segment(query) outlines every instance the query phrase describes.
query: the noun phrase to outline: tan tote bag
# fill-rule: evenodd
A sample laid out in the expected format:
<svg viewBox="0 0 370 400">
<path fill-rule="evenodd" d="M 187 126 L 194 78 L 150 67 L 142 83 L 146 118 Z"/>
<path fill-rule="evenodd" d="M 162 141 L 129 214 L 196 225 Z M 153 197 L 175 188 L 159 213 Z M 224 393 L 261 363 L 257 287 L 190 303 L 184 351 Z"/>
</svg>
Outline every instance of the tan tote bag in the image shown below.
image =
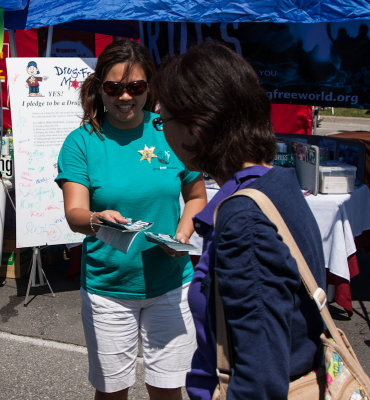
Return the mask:
<svg viewBox="0 0 370 400">
<path fill-rule="evenodd" d="M 296 260 L 302 281 L 309 295 L 316 303 L 327 329 L 320 337 L 324 348 L 325 366 L 321 369 L 314 371 L 290 383 L 288 396 L 288 400 L 370 400 L 370 379 L 363 369 L 356 356 L 354 351 L 344 333 L 336 327 L 326 304 L 326 292 L 318 286 L 306 262 L 289 230 L 277 209 L 269 198 L 259 190 L 248 188 L 237 192 L 228 198 L 241 195 L 250 197 L 254 200 L 261 210 L 276 226 L 284 242 L 289 248 L 292 255 Z M 223 400 L 227 398 L 227 388 L 233 372 L 230 362 L 230 345 L 222 302 L 219 294 L 217 277 L 215 273 L 216 319 L 217 361 L 217 371 L 219 378 L 219 382 L 213 394 L 212 400 Z M 214 214 L 214 225 L 215 227 L 218 210 L 225 198 L 218 206 Z"/>
</svg>

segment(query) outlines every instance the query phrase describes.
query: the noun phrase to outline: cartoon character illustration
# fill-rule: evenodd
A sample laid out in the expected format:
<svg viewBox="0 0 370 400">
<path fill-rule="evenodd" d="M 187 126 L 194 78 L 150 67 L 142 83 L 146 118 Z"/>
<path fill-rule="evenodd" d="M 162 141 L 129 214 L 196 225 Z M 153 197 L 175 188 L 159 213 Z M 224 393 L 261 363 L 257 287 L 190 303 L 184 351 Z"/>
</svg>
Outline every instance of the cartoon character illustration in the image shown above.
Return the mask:
<svg viewBox="0 0 370 400">
<path fill-rule="evenodd" d="M 35 61 L 30 61 L 27 66 L 26 71 L 27 69 L 27 72 L 30 76 L 26 81 L 29 88 L 29 96 L 42 96 L 39 92 L 39 82 L 47 79 L 47 77 L 37 77 L 36 75 L 41 73 L 38 69 L 37 64 Z"/>
</svg>

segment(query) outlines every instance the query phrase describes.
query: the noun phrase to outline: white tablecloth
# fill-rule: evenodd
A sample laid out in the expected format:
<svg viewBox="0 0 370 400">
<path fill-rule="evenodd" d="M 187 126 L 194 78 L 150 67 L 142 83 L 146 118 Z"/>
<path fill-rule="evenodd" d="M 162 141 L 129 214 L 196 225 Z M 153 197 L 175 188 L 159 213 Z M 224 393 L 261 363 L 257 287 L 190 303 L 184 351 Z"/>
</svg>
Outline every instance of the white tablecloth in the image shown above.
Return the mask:
<svg viewBox="0 0 370 400">
<path fill-rule="evenodd" d="M 331 194 L 312 196 L 314 195 L 307 196 L 306 199 L 316 219 L 322 236 L 326 268 L 336 275 L 344 278 L 350 281 L 347 258 L 356 252 L 356 248 L 354 238 L 359 235 L 364 231 L 370 229 L 370 191 L 365 184 L 350 194 L 337 195 Z"/>
<path fill-rule="evenodd" d="M 319 194 L 317 196 L 309 195 L 306 199 L 317 221 L 322 236 L 324 253 L 326 267 L 332 273 L 345 279 L 350 280 L 347 258 L 351 255 L 356 252 L 354 237 L 359 235 L 365 230 L 370 229 L 370 190 L 364 185 L 352 192 L 353 193 L 340 195 L 328 194 L 323 195 Z M 190 241 L 194 245 L 201 250 L 192 252 L 191 254 L 201 255 L 202 240 L 195 232 Z M 208 202 L 217 193 L 217 189 L 207 188 L 207 192 Z M 181 199 L 182 208 L 183 203 Z"/>
</svg>

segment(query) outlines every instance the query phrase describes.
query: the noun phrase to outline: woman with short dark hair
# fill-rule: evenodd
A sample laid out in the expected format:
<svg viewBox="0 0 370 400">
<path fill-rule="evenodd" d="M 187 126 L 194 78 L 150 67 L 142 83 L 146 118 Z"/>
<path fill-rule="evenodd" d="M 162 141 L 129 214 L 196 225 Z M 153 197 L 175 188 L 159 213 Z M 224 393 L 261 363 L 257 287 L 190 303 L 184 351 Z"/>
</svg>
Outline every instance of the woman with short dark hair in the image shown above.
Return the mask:
<svg viewBox="0 0 370 400">
<path fill-rule="evenodd" d="M 202 255 L 196 268 L 188 296 L 197 332 L 198 347 L 192 360 L 192 369 L 187 376 L 187 389 L 191 399 L 210 399 L 218 382 L 216 360 L 214 288 L 214 277 L 216 273 L 232 345 L 233 373 L 227 391 L 227 399 L 286 400 L 290 381 L 320 366 L 322 362 L 322 348 L 319 336 L 322 331 L 322 321 L 315 304 L 308 296 L 301 282 L 296 263 L 276 229 L 251 199 L 244 196 L 237 196 L 224 202 L 219 210 L 216 226 L 213 226 L 213 213 L 220 202 L 240 189 L 248 187 L 259 189 L 269 197 L 282 215 L 320 287 L 325 287 L 325 268 L 320 231 L 299 186 L 294 169 L 271 166 L 276 150 L 276 140 L 271 126 L 269 101 L 252 68 L 243 58 L 222 44 L 205 42 L 168 61 L 155 79 L 153 87 L 158 93 L 161 106 L 161 117 L 167 142 L 188 168 L 206 173 L 216 180 L 221 188 L 204 209 L 193 218 L 196 231 L 204 238 Z"/>
<path fill-rule="evenodd" d="M 206 171 L 211 175 L 228 179 L 236 171 L 240 169 L 244 160 L 258 164 L 264 162 L 269 163 L 273 161 L 276 150 L 276 139 L 270 119 L 270 103 L 251 66 L 235 53 L 237 59 L 231 65 L 229 52 L 219 52 L 219 48 L 210 44 L 202 46 L 202 52 L 197 53 L 193 51 L 191 55 L 181 56 L 165 67 L 166 73 L 162 73 L 156 85 L 160 102 L 177 121 L 187 127 L 191 133 L 194 143 L 191 149 L 192 158 L 198 165 L 201 170 Z"/>
</svg>

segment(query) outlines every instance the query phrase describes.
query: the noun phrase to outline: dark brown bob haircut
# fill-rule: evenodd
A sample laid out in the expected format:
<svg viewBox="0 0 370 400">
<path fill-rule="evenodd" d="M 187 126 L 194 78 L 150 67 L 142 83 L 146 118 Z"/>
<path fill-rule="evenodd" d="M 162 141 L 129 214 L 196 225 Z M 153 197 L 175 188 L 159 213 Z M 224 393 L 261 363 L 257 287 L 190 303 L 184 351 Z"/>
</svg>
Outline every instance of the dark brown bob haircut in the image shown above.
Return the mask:
<svg viewBox="0 0 370 400">
<path fill-rule="evenodd" d="M 80 98 L 83 110 L 82 124 L 90 123 L 91 127 L 90 133 L 95 130 L 100 133 L 100 128 L 103 122 L 104 116 L 104 107 L 101 96 L 102 85 L 111 68 L 115 65 L 121 63 L 126 63 L 127 65 L 124 76 L 122 76 L 122 80 L 130 74 L 135 65 L 139 65 L 144 71 L 148 82 L 150 83 L 155 70 L 154 64 L 147 49 L 136 42 L 128 40 L 115 41 L 110 44 L 103 50 L 98 59 L 94 73 L 90 74 L 84 82 L 81 89 Z M 144 107 L 150 111 L 154 108 L 154 101 L 150 91 L 148 95 L 147 101 Z"/>
<path fill-rule="evenodd" d="M 190 146 L 183 145 L 185 149 L 193 153 L 192 163 L 211 176 L 226 181 L 241 168 L 244 161 L 258 164 L 273 162 L 276 150 L 276 140 L 270 117 L 270 102 L 263 88 L 259 85 L 258 78 L 252 67 L 244 58 L 221 43 L 205 42 L 190 48 L 186 53 L 165 61 L 153 82 L 153 88 L 160 102 L 177 121 L 185 125 L 195 138 L 195 144 Z"/>
</svg>

